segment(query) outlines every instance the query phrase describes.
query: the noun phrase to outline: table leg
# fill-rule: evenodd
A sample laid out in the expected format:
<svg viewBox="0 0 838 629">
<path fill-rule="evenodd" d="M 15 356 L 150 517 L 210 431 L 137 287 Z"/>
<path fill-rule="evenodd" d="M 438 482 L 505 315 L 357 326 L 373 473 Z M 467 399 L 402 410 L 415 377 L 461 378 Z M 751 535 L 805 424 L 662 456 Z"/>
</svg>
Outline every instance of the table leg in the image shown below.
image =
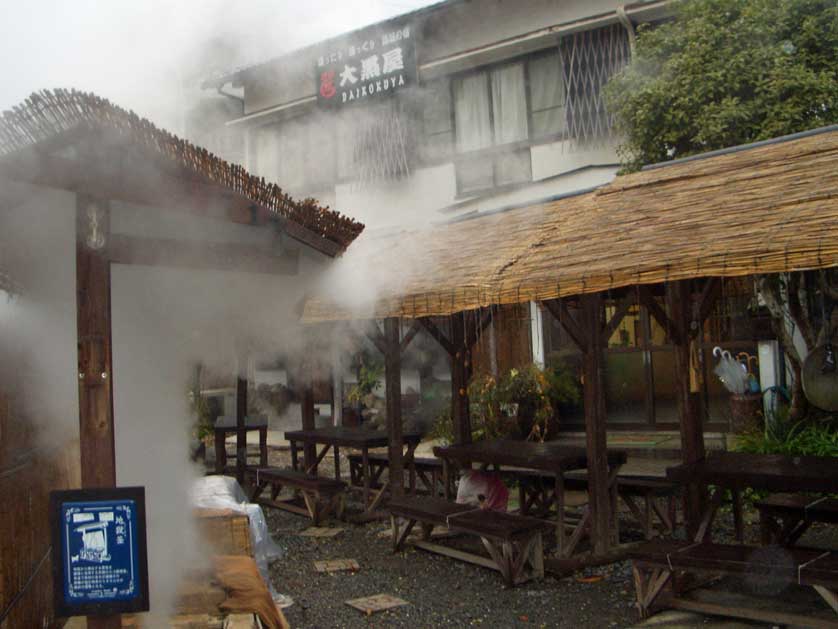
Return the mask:
<svg viewBox="0 0 838 629">
<path fill-rule="evenodd" d="M 222 430 L 215 430 L 215 470 L 216 474 L 224 474 L 224 473 L 226 467 L 227 459 L 225 438 L 226 433 Z"/>
<path fill-rule="evenodd" d="M 260 463 L 260 467 L 267 467 L 268 465 L 267 435 L 267 427 L 259 428 Z"/>
<path fill-rule="evenodd" d="M 711 533 L 711 527 L 717 511 L 722 501 L 724 493 L 724 488 L 717 487 L 711 497 L 696 533 L 694 540 L 696 542 L 710 541 Z"/>
<path fill-rule="evenodd" d="M 363 501 L 365 509 L 369 503 L 369 499 L 371 478 L 371 473 L 368 448 L 366 446 L 362 448 L 362 459 L 363 481 Z"/>
<path fill-rule="evenodd" d="M 289 441 L 291 453 L 291 461 L 292 469 L 296 471 L 299 469 L 298 454 L 297 443 L 293 440 Z"/>
<path fill-rule="evenodd" d="M 340 460 L 340 456 L 339 447 L 335 444 L 333 447 L 335 478 L 335 479 L 339 481 L 341 480 Z"/>
<path fill-rule="evenodd" d="M 564 517 L 565 498 L 564 491 L 564 481 L 562 472 L 557 472 L 555 480 L 555 497 L 557 509 L 557 522 L 556 527 L 557 551 L 559 557 L 564 557 L 564 551 L 566 538 L 565 534 Z"/>
<path fill-rule="evenodd" d="M 734 522 L 735 538 L 737 542 L 742 543 L 744 542 L 744 529 L 742 505 L 741 491 L 738 489 L 731 489 L 732 503 L 732 507 Z"/>
<path fill-rule="evenodd" d="M 449 460 L 442 458 L 443 468 L 443 495 L 446 500 L 451 500 L 450 479 L 450 469 Z"/>
<path fill-rule="evenodd" d="M 613 541 L 615 545 L 619 545 L 619 509 L 618 492 L 619 488 L 618 479 L 618 474 L 621 466 L 617 465 L 609 469 L 609 488 L 611 512 L 612 524 L 611 528 Z"/>
</svg>

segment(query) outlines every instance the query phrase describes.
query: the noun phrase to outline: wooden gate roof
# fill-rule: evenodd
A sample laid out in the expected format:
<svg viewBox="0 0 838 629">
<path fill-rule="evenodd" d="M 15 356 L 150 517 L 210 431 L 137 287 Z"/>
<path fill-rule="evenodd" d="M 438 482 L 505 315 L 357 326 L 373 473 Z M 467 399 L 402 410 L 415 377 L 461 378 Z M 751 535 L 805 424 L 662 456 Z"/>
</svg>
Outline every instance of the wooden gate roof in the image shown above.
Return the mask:
<svg viewBox="0 0 838 629">
<path fill-rule="evenodd" d="M 111 195 L 115 198 L 155 204 L 160 201 L 170 206 L 173 199 L 186 204 L 207 206 L 222 200 L 233 215 L 275 219 L 290 236 L 332 256 L 341 253 L 363 230 L 363 224 L 320 205 L 314 199 L 294 200 L 276 184 L 250 174 L 242 167 L 227 162 L 210 153 L 95 95 L 76 91 L 55 90 L 35 93 L 23 103 L 0 116 L 0 175 L 11 179 Z M 65 149 L 70 146 L 85 156 L 73 165 L 72 154 Z"/>
<path fill-rule="evenodd" d="M 710 276 L 738 276 L 838 266 L 838 126 L 671 163 L 621 177 L 592 192 L 389 236 L 363 235 L 336 267 L 343 277 L 366 276 L 377 297 L 358 310 L 338 296 L 337 288 L 327 284 L 305 304 L 303 319 L 310 322 L 369 317 L 444 315 L 481 307 L 597 292 L 624 286 Z"/>
</svg>

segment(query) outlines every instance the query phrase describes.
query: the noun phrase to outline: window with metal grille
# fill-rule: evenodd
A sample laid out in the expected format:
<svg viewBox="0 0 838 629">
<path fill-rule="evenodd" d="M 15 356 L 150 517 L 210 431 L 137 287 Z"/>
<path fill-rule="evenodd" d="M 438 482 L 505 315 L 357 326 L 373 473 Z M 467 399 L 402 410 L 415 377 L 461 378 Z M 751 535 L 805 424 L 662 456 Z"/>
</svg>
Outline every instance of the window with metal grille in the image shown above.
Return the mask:
<svg viewBox="0 0 838 629">
<path fill-rule="evenodd" d="M 627 35 L 620 24 L 572 34 L 562 38 L 557 47 L 531 54 L 515 60 L 453 77 L 451 81 L 451 106 L 458 188 L 461 195 L 500 186 L 525 182 L 531 180 L 530 146 L 537 143 L 570 138 L 583 145 L 603 140 L 611 136 L 612 120 L 605 106 L 602 89 L 606 82 L 630 60 L 630 50 Z M 423 143 L 428 143 L 427 133 Z"/>
</svg>

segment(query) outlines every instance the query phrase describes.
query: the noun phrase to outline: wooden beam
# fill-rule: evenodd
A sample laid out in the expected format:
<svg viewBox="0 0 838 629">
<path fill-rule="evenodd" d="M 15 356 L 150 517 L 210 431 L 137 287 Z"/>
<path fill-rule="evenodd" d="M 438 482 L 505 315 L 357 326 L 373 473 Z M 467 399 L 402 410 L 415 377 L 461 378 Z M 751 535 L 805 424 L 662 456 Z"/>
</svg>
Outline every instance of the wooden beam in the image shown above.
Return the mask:
<svg viewBox="0 0 838 629">
<path fill-rule="evenodd" d="M 698 325 L 694 328 L 690 328 L 690 335 L 694 338 L 698 336 L 704 323 L 707 319 L 712 311 L 722 293 L 722 283 L 720 278 L 716 277 L 712 277 L 707 280 L 700 295 L 698 305 Z"/>
<path fill-rule="evenodd" d="M 78 367 L 81 483 L 83 488 L 103 488 L 116 486 L 115 461 L 113 393 L 112 340 L 110 266 L 104 249 L 94 247 L 104 245 L 109 234 L 110 208 L 107 200 L 77 194 L 76 201 L 76 260 Z M 92 629 L 118 629 L 121 625 L 121 615 L 88 617 L 88 626 Z"/>
<path fill-rule="evenodd" d="M 283 275 L 296 275 L 298 271 L 298 252 L 294 251 L 277 252 L 271 248 L 238 243 L 218 243 L 129 236 L 121 234 L 113 234 L 108 245 L 108 257 L 112 263 L 201 269 L 224 270 Z"/>
<path fill-rule="evenodd" d="M 495 312 L 495 307 L 493 306 L 483 313 L 479 321 L 477 320 L 478 312 L 473 313 L 475 319 L 474 326 L 472 326 L 468 332 L 467 341 L 467 346 L 470 350 L 474 347 L 480 337 L 493 320 Z"/>
<path fill-rule="evenodd" d="M 645 305 L 650 314 L 657 320 L 659 325 L 666 331 L 667 338 L 674 344 L 678 344 L 682 332 L 677 321 L 670 317 L 666 312 L 654 298 L 646 285 L 639 287 L 639 297 L 641 304 Z"/>
<path fill-rule="evenodd" d="M 398 318 L 392 317 L 384 320 L 384 340 L 386 345 L 385 360 L 385 374 L 386 418 L 388 434 L 388 445 L 390 488 L 391 496 L 400 497 L 404 494 L 402 415 L 401 402 L 401 358 L 400 327 Z"/>
<path fill-rule="evenodd" d="M 443 348 L 450 356 L 454 356 L 456 352 L 453 344 L 430 318 L 423 318 L 425 317 L 417 319 L 425 329 Z"/>
<path fill-rule="evenodd" d="M 468 389 L 470 352 L 466 345 L 466 334 L 464 318 L 459 314 L 450 316 L 452 333 L 451 344 L 454 350 L 451 356 L 452 394 L 452 417 L 454 425 L 455 443 L 460 444 L 470 443 L 472 439 Z"/>
<path fill-rule="evenodd" d="M 579 325 L 567 308 L 566 302 L 562 299 L 556 299 L 552 300 L 547 300 L 542 302 L 555 319 L 564 329 L 583 354 L 587 351 L 587 336 L 585 332 Z"/>
<path fill-rule="evenodd" d="M 245 473 L 245 469 L 247 464 L 246 419 L 247 415 L 247 393 L 248 386 L 247 379 L 240 374 L 237 378 L 236 395 L 236 477 L 239 484 L 243 486 Z"/>
<path fill-rule="evenodd" d="M 233 190 L 207 181 L 187 169 L 168 167 L 158 159 L 152 159 L 128 144 L 122 139 L 116 142 L 111 141 L 105 146 L 86 147 L 82 142 L 71 146 L 76 152 L 75 157 L 62 157 L 32 147 L 16 151 L 13 156 L 0 160 L 0 178 L 42 186 L 55 187 L 105 198 L 249 224 L 259 224 L 272 221 L 290 237 L 330 257 L 335 257 L 343 251 L 342 247 L 307 228 L 286 218 Z"/>
<path fill-rule="evenodd" d="M 704 459 L 705 453 L 702 419 L 700 414 L 697 394 L 692 393 L 690 389 L 690 342 L 686 335 L 679 335 L 674 354 L 677 406 L 678 404 L 682 459 L 684 463 L 691 463 Z M 682 330 L 689 330 L 691 316 L 690 287 L 689 280 L 666 283 L 666 300 L 674 323 Z M 705 499 L 703 489 L 695 484 L 689 484 L 685 489 L 685 520 L 689 539 L 695 536 L 703 510 Z"/>
<path fill-rule="evenodd" d="M 606 346 L 611 337 L 617 329 L 635 302 L 634 298 L 629 295 L 620 302 L 611 318 L 606 324 L 604 328 L 604 338 Z"/>
<path fill-rule="evenodd" d="M 422 328 L 422 323 L 418 320 L 414 320 L 411 326 L 405 334 L 400 343 L 400 348 L 402 352 L 406 349 L 418 333 Z"/>
<path fill-rule="evenodd" d="M 591 520 L 591 533 L 594 554 L 598 555 L 606 553 L 610 549 L 611 527 L 611 505 L 608 481 L 609 475 L 607 455 L 603 377 L 603 365 L 604 345 L 602 332 L 603 302 L 600 292 L 581 296 L 582 313 L 587 334 L 587 350 L 584 356 L 584 401 L 589 504 Z"/>
<path fill-rule="evenodd" d="M 368 328 L 365 332 L 368 339 L 372 342 L 382 355 L 386 355 L 387 351 L 387 346 L 385 338 L 378 326 L 377 322 L 372 321 L 372 328 Z"/>
</svg>

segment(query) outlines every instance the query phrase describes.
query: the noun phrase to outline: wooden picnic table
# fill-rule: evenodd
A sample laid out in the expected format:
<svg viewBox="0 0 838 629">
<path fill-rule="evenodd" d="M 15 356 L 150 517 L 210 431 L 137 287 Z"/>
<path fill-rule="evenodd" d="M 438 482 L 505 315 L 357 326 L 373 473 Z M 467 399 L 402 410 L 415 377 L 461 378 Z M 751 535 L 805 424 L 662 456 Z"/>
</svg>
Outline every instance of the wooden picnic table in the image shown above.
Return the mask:
<svg viewBox="0 0 838 629">
<path fill-rule="evenodd" d="M 303 471 L 310 474 L 316 474 L 318 465 L 331 448 L 334 452 L 334 468 L 336 480 L 341 480 L 339 449 L 345 447 L 361 450 L 364 481 L 363 498 L 367 513 L 374 511 L 378 506 L 389 484 L 389 477 L 370 499 L 372 493 L 369 449 L 387 447 L 389 442 L 387 432 L 360 427 L 326 426 L 328 427 L 305 430 L 288 431 L 283 434 L 290 445 L 293 470 L 300 469 L 298 458 L 299 444 L 318 446 L 324 446 L 316 456 L 314 462 Z M 414 452 L 421 440 L 421 433 L 405 433 L 403 437 L 403 444 L 407 447 L 404 456 L 404 467 L 411 470 Z"/>
<path fill-rule="evenodd" d="M 694 538 L 696 542 L 708 540 L 712 524 L 726 489 L 734 492 L 734 505 L 740 492 L 746 488 L 772 492 L 811 492 L 838 493 L 838 457 L 827 457 L 748 454 L 723 451 L 709 453 L 707 457 L 697 462 L 678 465 L 667 470 L 667 478 L 680 484 L 695 483 L 715 487 Z"/>
<path fill-rule="evenodd" d="M 582 518 L 573 528 L 568 537 L 565 531 L 565 497 L 564 484 L 566 472 L 587 467 L 587 453 L 584 447 L 561 445 L 554 442 L 541 443 L 503 439 L 433 448 L 434 454 L 443 460 L 446 491 L 449 485 L 450 463 L 457 463 L 463 468 L 477 462 L 483 468 L 493 467 L 500 472 L 504 467 L 545 472 L 555 475 L 554 498 L 557 508 L 556 536 L 559 557 L 570 557 L 589 524 L 590 510 L 586 507 Z M 614 518 L 616 523 L 616 480 L 619 469 L 627 460 L 626 451 L 608 449 L 607 456 L 609 470 L 608 485 Z"/>
</svg>

